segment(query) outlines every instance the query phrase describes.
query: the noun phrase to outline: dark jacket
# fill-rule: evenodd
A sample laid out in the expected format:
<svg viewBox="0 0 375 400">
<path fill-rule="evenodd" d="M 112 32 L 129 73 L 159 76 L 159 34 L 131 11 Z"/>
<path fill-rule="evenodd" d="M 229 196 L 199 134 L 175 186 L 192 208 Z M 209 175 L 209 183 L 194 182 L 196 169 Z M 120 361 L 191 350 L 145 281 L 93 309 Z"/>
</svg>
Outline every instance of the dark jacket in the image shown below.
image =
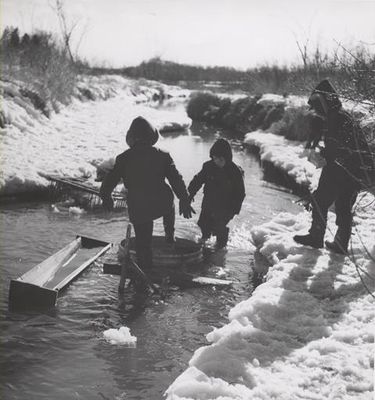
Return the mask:
<svg viewBox="0 0 375 400">
<path fill-rule="evenodd" d="M 217 167 L 214 162 L 211 160 L 204 163 L 200 172 L 193 178 L 188 187 L 188 190 L 191 197 L 195 197 L 194 196 L 204 184 L 203 192 L 202 211 L 209 210 L 215 213 L 234 215 L 239 213 L 241 209 L 242 203 L 245 197 L 245 191 L 243 179 L 243 172 L 235 163 L 231 162 L 226 165 L 222 168 Z"/>
<path fill-rule="evenodd" d="M 121 179 L 128 191 L 127 198 L 129 217 L 132 223 L 141 223 L 156 219 L 164 215 L 169 213 L 173 205 L 174 197 L 170 186 L 166 183 L 165 179 L 167 179 L 179 199 L 186 199 L 188 196 L 184 182 L 175 165 L 169 153 L 148 145 L 137 144 L 116 157 L 115 167 L 107 175 L 102 185 L 100 192 L 102 198 L 109 196 Z"/>
<path fill-rule="evenodd" d="M 187 201 L 188 195 L 185 184 L 182 177 L 177 170 L 170 154 L 152 146 L 157 142 L 159 135 L 158 131 L 143 117 L 137 117 L 132 123 L 127 133 L 126 141 L 131 148 L 117 156 L 113 170 L 108 173 L 103 182 L 100 191 L 100 196 L 104 201 L 110 197 L 113 190 L 122 178 L 127 191 L 127 202 L 130 221 L 134 224 L 138 224 L 153 220 L 170 213 L 173 206 L 174 197 L 171 188 L 164 179 L 167 179 L 178 198 Z"/>
<path fill-rule="evenodd" d="M 222 168 L 218 167 L 212 160 L 205 162 L 200 172 L 193 178 L 188 187 L 189 194 L 192 199 L 204 184 L 203 191 L 204 195 L 202 203 L 202 212 L 209 211 L 218 214 L 233 215 L 239 213 L 245 196 L 245 192 L 242 169 L 232 162 L 232 152 L 229 143 L 223 139 L 218 139 L 210 149 L 210 156 L 220 156 L 225 158 L 227 164 Z"/>
<path fill-rule="evenodd" d="M 323 154 L 327 162 L 327 167 L 331 167 L 337 169 L 337 173 L 347 175 L 350 179 L 361 180 L 365 178 L 366 171 L 370 171 L 373 167 L 373 159 L 368 144 L 364 135 L 358 124 L 354 120 L 350 114 L 343 110 L 341 103 L 336 92 L 328 80 L 324 80 L 315 88 L 309 100 L 309 104 L 317 111 L 324 115 L 326 122 L 326 126 L 324 132 L 324 142 L 325 146 Z"/>
</svg>

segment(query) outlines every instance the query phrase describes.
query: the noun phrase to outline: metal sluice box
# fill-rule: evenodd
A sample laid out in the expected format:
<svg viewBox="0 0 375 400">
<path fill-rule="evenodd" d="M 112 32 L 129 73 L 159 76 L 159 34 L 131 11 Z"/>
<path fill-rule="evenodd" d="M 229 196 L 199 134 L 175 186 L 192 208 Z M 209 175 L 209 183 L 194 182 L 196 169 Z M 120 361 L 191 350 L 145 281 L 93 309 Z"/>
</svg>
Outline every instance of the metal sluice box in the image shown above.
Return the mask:
<svg viewBox="0 0 375 400">
<path fill-rule="evenodd" d="M 54 307 L 60 291 L 65 288 L 97 259 L 111 248 L 112 244 L 104 241 L 83 236 L 78 236 L 74 240 L 58 251 L 16 279 L 12 279 L 10 283 L 9 294 L 9 309 L 33 309 Z"/>
</svg>

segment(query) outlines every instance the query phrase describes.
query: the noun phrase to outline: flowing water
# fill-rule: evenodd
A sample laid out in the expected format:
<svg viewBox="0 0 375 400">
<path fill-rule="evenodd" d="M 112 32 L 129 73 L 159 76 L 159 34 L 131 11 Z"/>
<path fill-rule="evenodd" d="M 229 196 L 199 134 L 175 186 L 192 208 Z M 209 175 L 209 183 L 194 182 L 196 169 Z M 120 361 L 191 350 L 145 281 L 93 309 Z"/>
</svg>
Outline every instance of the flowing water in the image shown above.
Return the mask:
<svg viewBox="0 0 375 400">
<path fill-rule="evenodd" d="M 209 286 L 192 288 L 170 288 L 165 299 L 143 299 L 130 290 L 120 297 L 117 291 L 119 276 L 103 275 L 100 263 L 92 266 L 68 287 L 59 298 L 54 311 L 31 313 L 9 312 L 7 299 L 9 280 L 17 277 L 71 241 L 77 233 L 114 242 L 124 237 L 127 220 L 125 213 L 118 212 L 109 215 L 99 211 L 76 215 L 65 212 L 53 213 L 50 203 L 31 203 L 4 205 L 0 207 L 1 221 L 0 260 L 1 270 L 0 328 L 1 342 L 1 398 L 6 399 L 148 399 L 161 399 L 169 384 L 188 366 L 188 362 L 197 348 L 207 344 L 205 335 L 214 328 L 226 324 L 229 309 L 242 300 L 250 296 L 256 281 L 252 267 L 254 258 L 249 231 L 252 226 L 263 223 L 281 211 L 296 212 L 301 211 L 293 202 L 294 196 L 276 185 L 265 182 L 257 157 L 243 149 L 239 142 L 233 141 L 234 159 L 244 170 L 247 195 L 240 214 L 230 223 L 231 233 L 227 251 L 214 252 L 208 256 L 208 269 L 212 272 L 224 270 L 226 279 L 235 280 L 231 288 L 221 288 Z M 224 133 L 194 125 L 189 132 L 166 137 L 159 145 L 170 152 L 187 183 L 208 158 L 209 150 L 215 139 Z M 136 349 L 107 343 L 103 338 L 103 331 L 126 325 L 137 338 Z M 176 235 L 193 240 L 199 237 L 196 215 L 192 220 L 176 219 Z M 202 197 L 201 191 L 196 197 L 194 206 L 199 212 Z M 156 221 L 154 230 L 157 235 L 163 232 L 161 221 Z"/>
</svg>

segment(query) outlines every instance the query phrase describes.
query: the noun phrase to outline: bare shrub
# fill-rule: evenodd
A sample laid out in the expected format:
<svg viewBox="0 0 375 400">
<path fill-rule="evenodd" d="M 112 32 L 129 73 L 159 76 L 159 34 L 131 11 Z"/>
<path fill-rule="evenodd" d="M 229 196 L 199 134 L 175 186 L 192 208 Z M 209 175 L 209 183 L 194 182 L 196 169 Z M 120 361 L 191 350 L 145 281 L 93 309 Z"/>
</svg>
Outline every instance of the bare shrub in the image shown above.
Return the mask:
<svg viewBox="0 0 375 400">
<path fill-rule="evenodd" d="M 199 121 L 205 121 L 205 114 L 213 107 L 220 107 L 222 100 L 217 96 L 211 93 L 207 92 L 198 92 L 192 96 L 188 104 L 187 108 L 187 112 L 188 116 L 194 120 Z"/>
<path fill-rule="evenodd" d="M 76 69 L 66 51 L 50 33 L 40 31 L 36 32 L 31 35 L 27 34 L 23 35 L 22 39 L 15 40 L 18 34 L 18 28 L 6 28 L 0 40 L 2 55 L 3 55 L 2 66 L 2 72 L 3 78 L 13 81 L 18 81 L 23 82 L 23 94 L 30 99 L 36 108 L 42 110 L 47 116 L 51 107 L 57 111 L 60 103 L 65 104 L 69 102 L 75 86 L 77 77 Z"/>
<path fill-rule="evenodd" d="M 311 135 L 311 124 L 310 115 L 308 111 L 307 107 L 301 107 L 297 108 L 287 108 L 284 113 L 283 117 L 278 121 L 272 124 L 269 130 L 273 133 L 279 135 L 283 136 L 289 140 L 302 141 L 307 141 Z"/>
</svg>

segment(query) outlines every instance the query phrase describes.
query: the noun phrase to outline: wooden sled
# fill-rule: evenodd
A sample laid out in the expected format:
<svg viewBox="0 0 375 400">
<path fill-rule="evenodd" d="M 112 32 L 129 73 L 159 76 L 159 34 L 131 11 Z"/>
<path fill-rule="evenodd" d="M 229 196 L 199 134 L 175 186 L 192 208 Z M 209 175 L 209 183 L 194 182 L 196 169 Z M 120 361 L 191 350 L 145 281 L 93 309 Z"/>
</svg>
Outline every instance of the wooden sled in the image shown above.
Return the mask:
<svg viewBox="0 0 375 400">
<path fill-rule="evenodd" d="M 184 269 L 165 267 L 160 266 L 158 267 L 154 267 L 151 271 L 147 271 L 147 278 L 154 284 L 161 284 L 166 278 L 170 284 L 184 288 L 192 287 L 196 287 L 208 285 L 215 286 L 228 286 L 233 284 L 233 281 L 224 279 L 220 279 L 213 277 L 205 276 L 201 274 L 190 272 Z M 112 255 L 109 257 L 105 257 L 103 261 L 103 274 L 121 275 L 122 268 L 122 264 L 118 261 L 117 256 Z"/>
<path fill-rule="evenodd" d="M 54 307 L 60 291 L 66 287 L 98 258 L 111 248 L 112 244 L 107 242 L 83 236 L 77 236 L 77 238 L 60 250 L 18 278 L 10 281 L 9 298 L 9 308 L 14 309 L 29 309 Z"/>
</svg>

